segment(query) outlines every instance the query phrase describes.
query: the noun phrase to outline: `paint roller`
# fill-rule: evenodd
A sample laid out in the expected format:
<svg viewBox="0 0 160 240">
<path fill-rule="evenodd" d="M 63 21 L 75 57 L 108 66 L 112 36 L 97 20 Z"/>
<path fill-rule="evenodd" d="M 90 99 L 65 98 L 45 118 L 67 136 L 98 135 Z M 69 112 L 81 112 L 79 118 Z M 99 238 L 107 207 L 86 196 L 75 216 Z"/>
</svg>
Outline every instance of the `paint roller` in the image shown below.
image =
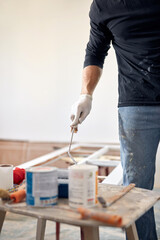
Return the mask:
<svg viewBox="0 0 160 240">
<path fill-rule="evenodd" d="M 7 201 L 11 202 L 18 203 L 24 200 L 26 196 L 26 192 L 25 189 L 21 189 L 13 193 L 9 194 L 6 190 L 2 189 L 0 189 L 0 197 L 2 200 L 3 201 Z"/>
</svg>

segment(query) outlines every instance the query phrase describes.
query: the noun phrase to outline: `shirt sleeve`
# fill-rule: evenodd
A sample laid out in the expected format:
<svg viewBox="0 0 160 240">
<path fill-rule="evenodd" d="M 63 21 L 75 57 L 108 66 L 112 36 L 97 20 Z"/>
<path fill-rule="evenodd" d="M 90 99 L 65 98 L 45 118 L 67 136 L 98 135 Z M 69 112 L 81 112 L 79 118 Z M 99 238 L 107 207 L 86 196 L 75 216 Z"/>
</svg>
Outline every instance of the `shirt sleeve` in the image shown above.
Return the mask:
<svg viewBox="0 0 160 240">
<path fill-rule="evenodd" d="M 101 68 L 103 68 L 104 61 L 106 56 L 107 56 L 110 45 L 112 39 L 112 35 L 107 26 L 103 21 L 103 16 L 99 8 L 97 8 L 97 4 L 94 3 L 97 1 L 94 1 L 91 6 L 89 15 L 90 19 L 90 32 L 89 41 L 86 48 L 86 53 L 85 57 L 84 66 L 85 67 L 89 65 L 96 65 L 100 67 Z"/>
</svg>

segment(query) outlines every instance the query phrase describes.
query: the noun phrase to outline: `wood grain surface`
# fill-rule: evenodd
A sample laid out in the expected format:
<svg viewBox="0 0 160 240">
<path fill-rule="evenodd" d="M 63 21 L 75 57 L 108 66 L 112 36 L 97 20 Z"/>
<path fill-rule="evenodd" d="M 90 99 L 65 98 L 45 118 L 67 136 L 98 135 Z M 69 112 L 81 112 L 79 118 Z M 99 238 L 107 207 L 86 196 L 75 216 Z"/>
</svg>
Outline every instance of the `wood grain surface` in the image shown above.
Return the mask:
<svg viewBox="0 0 160 240">
<path fill-rule="evenodd" d="M 121 216 L 123 220 L 122 227 L 126 228 L 133 223 L 156 203 L 160 198 L 160 193 L 158 192 L 138 188 L 134 188 L 111 206 L 103 210 L 100 204 L 93 208 L 91 208 L 95 211 L 102 212 L 106 212 L 109 214 L 117 215 Z M 58 204 L 56 207 L 39 208 L 27 206 L 25 202 L 20 204 L 13 204 L 9 207 L 5 205 L 1 202 L 0 205 L 0 211 L 9 211 L 15 213 L 34 217 L 38 218 L 42 218 L 53 221 L 65 223 L 77 226 L 102 226 L 106 225 L 98 221 L 90 220 L 84 220 L 80 219 L 80 214 L 76 210 L 69 207 L 68 204 L 68 199 L 59 199 Z M 124 187 L 122 186 L 99 184 L 99 190 L 98 194 L 103 197 L 106 201 L 110 198 L 119 193 Z"/>
</svg>

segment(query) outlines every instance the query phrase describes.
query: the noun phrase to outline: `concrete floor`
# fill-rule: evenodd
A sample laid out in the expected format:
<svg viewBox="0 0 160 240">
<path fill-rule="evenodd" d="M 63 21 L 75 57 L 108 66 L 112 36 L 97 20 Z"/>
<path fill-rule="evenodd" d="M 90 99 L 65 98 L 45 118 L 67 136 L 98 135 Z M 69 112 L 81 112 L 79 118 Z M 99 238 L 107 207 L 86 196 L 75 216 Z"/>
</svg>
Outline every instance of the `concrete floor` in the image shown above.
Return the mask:
<svg viewBox="0 0 160 240">
<path fill-rule="evenodd" d="M 8 212 L 3 226 L 2 231 L 0 238 L 0 240 L 31 240 L 35 240 L 36 232 L 36 223 L 37 223 L 36 219 L 29 217 L 13 214 Z M 110 228 L 100 227 L 100 240 L 125 240 L 125 233 L 120 229 Z M 80 240 L 80 230 L 79 228 L 64 224 L 61 224 L 61 230 L 60 239 L 63 240 Z M 55 223 L 50 221 L 47 221 L 47 223 L 45 235 L 45 240 L 55 240 Z M 155 214 L 157 230 L 158 238 L 160 240 L 160 200 L 155 206 Z"/>
</svg>

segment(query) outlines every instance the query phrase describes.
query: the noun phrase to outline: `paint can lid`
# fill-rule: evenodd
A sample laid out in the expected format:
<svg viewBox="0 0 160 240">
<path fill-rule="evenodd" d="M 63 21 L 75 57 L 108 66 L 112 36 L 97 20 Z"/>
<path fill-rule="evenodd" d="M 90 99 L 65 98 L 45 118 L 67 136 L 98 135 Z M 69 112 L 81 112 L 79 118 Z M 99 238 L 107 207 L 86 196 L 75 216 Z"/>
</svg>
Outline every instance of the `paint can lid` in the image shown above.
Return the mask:
<svg viewBox="0 0 160 240">
<path fill-rule="evenodd" d="M 94 165 L 84 164 L 76 164 L 71 166 L 67 169 L 72 170 L 79 170 L 77 171 L 81 170 L 86 171 L 90 170 L 93 171 L 97 171 L 98 169 L 98 167 Z"/>
<path fill-rule="evenodd" d="M 57 170 L 57 168 L 55 167 L 41 166 L 36 166 L 38 167 L 33 167 L 26 169 L 26 172 L 51 172 Z"/>
</svg>

